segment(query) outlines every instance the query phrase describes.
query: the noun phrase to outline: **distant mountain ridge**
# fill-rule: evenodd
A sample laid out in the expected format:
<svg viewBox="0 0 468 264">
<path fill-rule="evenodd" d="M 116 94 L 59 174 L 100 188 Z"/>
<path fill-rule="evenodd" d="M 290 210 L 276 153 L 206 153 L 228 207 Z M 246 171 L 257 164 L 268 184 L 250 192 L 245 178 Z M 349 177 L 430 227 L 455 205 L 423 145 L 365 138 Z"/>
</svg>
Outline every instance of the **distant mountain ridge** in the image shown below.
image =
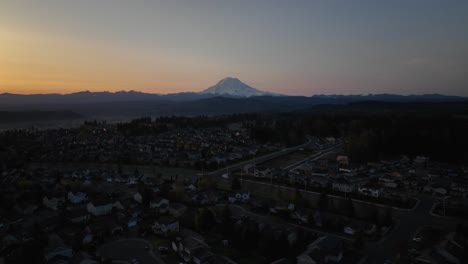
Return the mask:
<svg viewBox="0 0 468 264">
<path fill-rule="evenodd" d="M 331 103 L 339 104 L 362 101 L 404 102 L 463 102 L 468 101 L 468 97 L 440 95 L 441 94 L 415 95 L 378 94 L 372 95 L 326 95 L 300 96 L 274 95 L 258 93 L 260 95 L 241 96 L 230 93 L 211 93 L 206 91 L 198 93 L 190 92 L 167 94 L 154 94 L 132 91 L 113 92 L 82 92 L 67 94 L 35 94 L 27 95 L 6 93 L 0 94 L 0 109 L 7 107 L 31 105 L 52 104 L 74 105 L 79 104 L 105 103 L 116 102 L 159 102 L 163 101 L 174 102 L 186 102 L 218 97 L 243 99 L 261 97 L 266 97 L 275 102 L 288 101 L 294 100 L 301 101 L 307 101 L 317 103 L 321 102 L 327 104 Z"/>
<path fill-rule="evenodd" d="M 70 111 L 86 118 L 103 118 L 176 115 L 209 115 L 254 112 L 298 111 L 321 105 L 345 105 L 360 102 L 403 103 L 441 103 L 468 102 L 468 97 L 450 96 L 437 94 L 419 95 L 372 94 L 360 95 L 331 95 L 293 96 L 281 95 L 258 90 L 247 85 L 236 78 L 229 77 L 223 79 L 213 86 L 201 92 L 189 92 L 169 94 L 152 94 L 135 91 L 103 92 L 94 92 L 86 91 L 68 94 L 43 94 L 23 95 L 7 93 L 0 94 L 0 111 L 46 111 L 46 116 L 53 112 Z"/>
<path fill-rule="evenodd" d="M 318 101 L 324 101 L 321 103 L 346 103 L 358 101 L 375 101 L 398 102 L 458 102 L 468 100 L 466 97 L 441 95 L 441 94 L 408 95 L 408 96 L 392 94 L 341 95 L 314 95 L 309 97 L 303 96 L 291 96 L 273 93 L 256 89 L 244 83 L 237 78 L 231 77 L 226 77 L 214 85 L 200 92 L 187 92 L 168 94 L 161 94 L 145 93 L 131 90 L 129 91 L 107 92 L 109 91 L 97 92 L 84 91 L 67 94 L 34 94 L 26 95 L 7 93 L 0 94 L 0 109 L 4 106 L 8 107 L 11 106 L 41 104 L 85 104 L 96 103 L 119 102 L 154 101 L 154 102 L 165 101 L 179 102 L 192 101 L 216 97 L 246 98 L 263 96 L 268 97 L 275 97 L 272 101 L 290 100 L 293 98 L 304 100 L 310 99 L 315 103 Z"/>
</svg>

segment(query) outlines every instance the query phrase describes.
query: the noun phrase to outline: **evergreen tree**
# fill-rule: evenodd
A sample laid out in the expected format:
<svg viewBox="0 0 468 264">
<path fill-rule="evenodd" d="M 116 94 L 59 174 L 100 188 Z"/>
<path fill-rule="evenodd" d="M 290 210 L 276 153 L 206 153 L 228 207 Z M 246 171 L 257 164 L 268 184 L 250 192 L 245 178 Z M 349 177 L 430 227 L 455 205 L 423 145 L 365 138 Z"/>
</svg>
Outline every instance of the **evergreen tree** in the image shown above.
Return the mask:
<svg viewBox="0 0 468 264">
<path fill-rule="evenodd" d="M 329 204 L 328 195 L 324 192 L 322 192 L 319 198 L 318 204 L 319 210 L 323 211 L 327 211 L 328 209 L 328 202 Z"/>
<path fill-rule="evenodd" d="M 240 190 L 241 188 L 241 183 L 239 178 L 236 174 L 232 179 L 231 188 L 231 190 Z"/>
</svg>

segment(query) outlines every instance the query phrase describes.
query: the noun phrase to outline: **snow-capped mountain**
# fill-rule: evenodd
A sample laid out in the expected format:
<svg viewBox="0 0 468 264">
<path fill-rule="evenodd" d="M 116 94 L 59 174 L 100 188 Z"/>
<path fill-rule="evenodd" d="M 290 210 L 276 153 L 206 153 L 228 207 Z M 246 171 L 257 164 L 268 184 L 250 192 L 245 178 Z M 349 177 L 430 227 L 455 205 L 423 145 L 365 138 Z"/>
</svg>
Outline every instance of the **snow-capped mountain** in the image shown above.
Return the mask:
<svg viewBox="0 0 468 264">
<path fill-rule="evenodd" d="M 199 94 L 208 94 L 229 96 L 238 97 L 266 96 L 278 96 L 280 95 L 268 92 L 255 89 L 244 83 L 239 80 L 238 78 L 228 77 L 221 80 L 215 85 L 208 88 Z"/>
</svg>

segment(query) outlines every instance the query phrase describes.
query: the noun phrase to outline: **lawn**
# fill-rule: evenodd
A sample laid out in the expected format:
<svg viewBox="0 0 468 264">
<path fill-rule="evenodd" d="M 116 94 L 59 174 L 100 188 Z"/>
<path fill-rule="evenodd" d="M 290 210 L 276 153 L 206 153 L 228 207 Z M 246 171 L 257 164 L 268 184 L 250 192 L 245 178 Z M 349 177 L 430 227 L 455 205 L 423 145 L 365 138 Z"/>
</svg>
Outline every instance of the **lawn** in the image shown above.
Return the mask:
<svg viewBox="0 0 468 264">
<path fill-rule="evenodd" d="M 310 150 L 298 150 L 283 156 L 270 160 L 261 163 L 258 165 L 265 166 L 271 168 L 283 168 L 290 165 L 305 159 L 314 155 L 317 152 Z"/>
</svg>

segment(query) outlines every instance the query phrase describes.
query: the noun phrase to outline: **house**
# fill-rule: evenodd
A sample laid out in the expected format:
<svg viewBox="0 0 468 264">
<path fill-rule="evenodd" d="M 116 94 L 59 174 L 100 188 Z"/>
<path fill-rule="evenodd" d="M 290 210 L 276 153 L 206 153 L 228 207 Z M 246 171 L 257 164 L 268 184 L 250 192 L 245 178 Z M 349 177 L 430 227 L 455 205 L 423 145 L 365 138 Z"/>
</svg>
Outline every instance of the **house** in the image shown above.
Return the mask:
<svg viewBox="0 0 468 264">
<path fill-rule="evenodd" d="M 467 197 L 468 195 L 468 186 L 466 185 L 461 184 L 453 182 L 451 185 L 450 190 L 450 194 L 451 196 L 460 197 Z"/>
<path fill-rule="evenodd" d="M 67 218 L 70 222 L 77 224 L 86 223 L 89 221 L 91 216 L 87 208 L 83 207 L 78 207 L 80 208 L 75 208 L 66 212 Z"/>
<path fill-rule="evenodd" d="M 138 218 L 136 217 L 132 217 L 128 219 L 127 224 L 127 228 L 131 228 L 137 226 L 138 224 Z"/>
<path fill-rule="evenodd" d="M 329 179 L 326 176 L 326 174 L 313 173 L 311 173 L 308 179 L 310 187 L 311 186 L 316 187 L 323 188 L 327 187 L 329 183 Z"/>
<path fill-rule="evenodd" d="M 415 166 L 418 167 L 426 167 L 427 164 L 429 160 L 429 158 L 424 156 L 417 156 L 413 161 Z"/>
<path fill-rule="evenodd" d="M 371 180 L 371 176 L 369 174 L 365 173 L 346 173 L 342 174 L 342 177 L 347 180 L 352 184 L 356 186 L 361 186 L 366 184 Z"/>
<path fill-rule="evenodd" d="M 283 201 L 279 201 L 273 206 L 275 207 L 271 207 L 270 210 L 271 213 L 285 212 L 289 213 L 292 210 L 294 210 L 294 205 L 289 203 L 287 203 Z"/>
<path fill-rule="evenodd" d="M 303 173 L 304 173 L 308 174 L 313 172 L 317 169 L 318 165 L 314 162 L 305 162 L 305 163 L 301 165 L 296 169 L 299 171 Z"/>
<path fill-rule="evenodd" d="M 192 259 L 193 263 L 198 264 L 204 264 L 208 262 L 208 260 L 214 256 L 212 252 L 207 248 L 197 248 L 199 249 L 195 249 L 192 254 Z"/>
<path fill-rule="evenodd" d="M 248 202 L 250 199 L 250 192 L 246 192 L 242 193 L 236 193 L 235 198 L 237 199 L 235 200 L 242 201 L 244 203 Z"/>
<path fill-rule="evenodd" d="M 238 202 L 247 203 L 249 200 L 250 202 L 250 192 L 246 192 L 242 193 L 243 192 L 239 192 L 233 195 L 234 196 L 230 196 L 229 195 L 228 200 L 230 203 L 234 203 Z"/>
<path fill-rule="evenodd" d="M 30 215 L 34 213 L 39 207 L 35 204 L 27 202 L 23 202 L 16 204 L 15 207 L 16 212 L 23 215 Z"/>
<path fill-rule="evenodd" d="M 319 210 L 318 210 L 312 215 L 313 219 L 309 219 L 309 220 L 313 220 L 313 223 L 314 221 L 315 226 L 320 227 L 322 226 L 322 218 L 321 214 Z"/>
<path fill-rule="evenodd" d="M 185 191 L 189 192 L 197 190 L 196 186 L 192 184 L 189 185 L 184 188 Z"/>
<path fill-rule="evenodd" d="M 75 193 L 74 193 L 70 191 L 67 195 L 68 200 L 73 204 L 79 204 L 83 202 L 87 201 L 87 196 L 86 194 L 81 192 Z"/>
<path fill-rule="evenodd" d="M 150 208 L 155 209 L 156 209 L 161 213 L 166 213 L 169 207 L 169 200 L 166 199 L 161 197 L 158 197 L 150 201 Z"/>
<path fill-rule="evenodd" d="M 62 218 L 60 213 L 55 211 L 53 212 L 45 212 L 45 214 L 43 214 L 44 210 L 42 212 L 35 214 L 35 224 L 37 224 L 39 228 L 45 232 L 49 232 L 49 233 L 57 229 L 62 226 Z"/>
<path fill-rule="evenodd" d="M 207 193 L 194 193 L 191 198 L 191 202 L 192 200 L 193 204 L 200 205 L 207 205 L 213 203 L 215 203 L 210 200 Z"/>
<path fill-rule="evenodd" d="M 214 161 L 219 164 L 225 163 L 227 162 L 227 158 L 222 156 L 217 156 L 213 158 Z"/>
<path fill-rule="evenodd" d="M 167 216 L 163 216 L 156 220 L 152 226 L 152 229 L 155 234 L 162 235 L 166 236 L 171 233 L 178 233 L 179 231 L 179 221 L 176 219 L 172 217 Z"/>
<path fill-rule="evenodd" d="M 340 164 L 344 165 L 348 165 L 349 164 L 349 160 L 348 156 L 342 155 L 338 155 L 336 159 L 336 161 Z"/>
<path fill-rule="evenodd" d="M 44 196 L 42 201 L 44 206 L 47 208 L 51 209 L 56 211 L 62 205 L 64 201 L 64 199 L 60 198 L 52 197 Z"/>
<path fill-rule="evenodd" d="M 172 246 L 173 250 L 177 252 L 181 258 L 182 258 L 187 262 L 191 262 L 193 259 L 194 254 L 200 249 L 204 248 L 207 249 L 209 248 L 207 244 L 200 238 L 193 236 L 188 236 L 182 240 L 180 239 L 173 242 L 172 241 Z"/>
<path fill-rule="evenodd" d="M 116 220 L 113 216 L 103 216 L 99 218 L 98 218 L 89 225 L 89 227 L 92 233 L 96 235 L 103 235 L 105 236 L 110 234 L 112 235 L 119 234 L 123 231 L 123 227 Z"/>
<path fill-rule="evenodd" d="M 367 196 L 376 197 L 376 198 L 380 196 L 382 191 L 382 189 L 376 184 L 368 183 L 358 187 L 358 191 L 359 193 Z"/>
<path fill-rule="evenodd" d="M 378 181 L 382 185 L 389 188 L 397 188 L 398 186 L 398 184 L 394 178 L 386 176 L 382 176 L 384 177 L 380 177 Z"/>
<path fill-rule="evenodd" d="M 299 221 L 302 223 L 309 223 L 310 219 L 311 221 L 310 217 L 312 216 L 313 212 L 312 210 L 304 209 L 297 209 L 291 212 L 291 219 L 294 219 Z"/>
<path fill-rule="evenodd" d="M 347 227 L 344 227 L 343 232 L 346 234 L 350 235 L 354 235 L 356 232 L 357 231 L 353 228 L 349 226 L 345 226 Z"/>
<path fill-rule="evenodd" d="M 243 172 L 244 173 L 250 175 L 254 175 L 255 169 L 256 168 L 255 164 L 248 164 L 244 166 L 242 170 Z"/>
<path fill-rule="evenodd" d="M 263 178 L 270 178 L 272 175 L 272 170 L 266 167 L 259 167 L 255 166 L 254 168 L 253 175 L 254 177 Z"/>
<path fill-rule="evenodd" d="M 337 238 L 333 237 L 327 235 L 319 238 L 309 245 L 303 253 L 297 257 L 297 264 L 308 264 L 331 263 L 338 263 L 342 260 L 343 256 L 343 242 Z"/>
<path fill-rule="evenodd" d="M 86 233 L 81 241 L 83 245 L 90 244 L 94 239 L 94 235 L 91 233 L 87 233 L 87 235 Z"/>
<path fill-rule="evenodd" d="M 138 179 L 135 177 L 129 177 L 127 180 L 127 185 L 131 185 L 129 186 L 136 185 L 138 183 Z"/>
<path fill-rule="evenodd" d="M 169 207 L 169 214 L 174 217 L 178 218 L 183 215 L 183 214 L 187 208 L 185 205 L 178 203 L 171 203 Z"/>
<path fill-rule="evenodd" d="M 89 258 L 84 258 L 86 259 L 82 259 L 79 263 L 80 264 L 98 264 L 100 263 L 94 260 Z"/>
<path fill-rule="evenodd" d="M 353 192 L 355 189 L 355 185 L 348 181 L 348 180 L 342 178 L 335 180 L 332 184 L 332 189 L 340 192 L 349 193 Z"/>
<path fill-rule="evenodd" d="M 88 210 L 88 212 L 95 216 L 103 215 L 107 215 L 111 213 L 112 213 L 112 208 L 114 207 L 114 203 L 112 200 L 108 199 L 100 199 L 95 201 L 87 203 L 86 207 Z"/>
<path fill-rule="evenodd" d="M 306 182 L 306 178 L 307 178 L 305 174 L 303 173 L 291 172 L 290 170 L 290 173 L 288 175 L 290 184 L 305 184 Z"/>
<path fill-rule="evenodd" d="M 142 195 L 138 192 L 133 195 L 133 199 L 138 203 L 141 204 L 143 199 Z"/>
<path fill-rule="evenodd" d="M 58 235 L 54 233 L 49 236 L 48 242 L 46 247 L 44 251 L 45 256 L 48 263 L 53 263 L 55 259 L 68 259 L 72 258 L 73 254 L 73 252 L 72 248 L 66 245 L 63 241 Z"/>
<path fill-rule="evenodd" d="M 434 183 L 432 184 L 426 185 L 423 189 L 424 192 L 428 192 L 433 194 L 435 195 L 439 195 L 443 196 L 447 194 L 448 192 L 446 188 L 441 185 Z"/>
</svg>

